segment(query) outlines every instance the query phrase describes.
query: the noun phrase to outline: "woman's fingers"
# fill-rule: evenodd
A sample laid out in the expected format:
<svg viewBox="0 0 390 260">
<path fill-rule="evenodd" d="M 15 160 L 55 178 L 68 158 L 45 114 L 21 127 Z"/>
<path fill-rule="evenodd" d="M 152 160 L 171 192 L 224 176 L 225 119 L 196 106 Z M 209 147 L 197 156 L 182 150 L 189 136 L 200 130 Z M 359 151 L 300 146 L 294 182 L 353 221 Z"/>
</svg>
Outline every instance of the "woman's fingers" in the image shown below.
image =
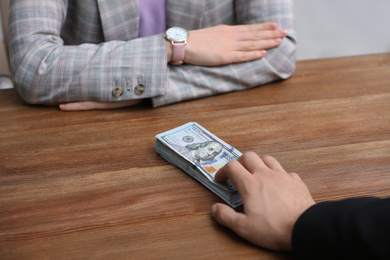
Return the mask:
<svg viewBox="0 0 390 260">
<path fill-rule="evenodd" d="M 131 106 L 135 105 L 141 102 L 142 100 L 140 99 L 138 100 L 132 100 L 117 102 L 111 102 L 89 101 L 83 101 L 75 102 L 60 104 L 59 106 L 60 110 L 65 111 L 79 111 L 92 110 L 113 109 Z"/>
</svg>

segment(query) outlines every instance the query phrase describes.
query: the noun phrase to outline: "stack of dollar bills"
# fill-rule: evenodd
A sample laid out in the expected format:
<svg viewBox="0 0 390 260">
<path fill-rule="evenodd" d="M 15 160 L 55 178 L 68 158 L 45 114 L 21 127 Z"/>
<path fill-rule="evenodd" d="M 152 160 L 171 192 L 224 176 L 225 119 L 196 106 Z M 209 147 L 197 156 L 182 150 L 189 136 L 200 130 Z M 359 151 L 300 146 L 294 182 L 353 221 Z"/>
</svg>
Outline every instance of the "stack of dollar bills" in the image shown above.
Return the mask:
<svg viewBox="0 0 390 260">
<path fill-rule="evenodd" d="M 155 146 L 157 152 L 163 158 L 180 169 L 193 178 L 198 181 L 218 196 L 233 208 L 243 204 L 236 188 L 230 180 L 224 183 L 214 181 L 215 173 L 228 162 L 239 158 L 243 154 L 223 141 L 195 122 L 191 122 L 157 135 Z"/>
</svg>

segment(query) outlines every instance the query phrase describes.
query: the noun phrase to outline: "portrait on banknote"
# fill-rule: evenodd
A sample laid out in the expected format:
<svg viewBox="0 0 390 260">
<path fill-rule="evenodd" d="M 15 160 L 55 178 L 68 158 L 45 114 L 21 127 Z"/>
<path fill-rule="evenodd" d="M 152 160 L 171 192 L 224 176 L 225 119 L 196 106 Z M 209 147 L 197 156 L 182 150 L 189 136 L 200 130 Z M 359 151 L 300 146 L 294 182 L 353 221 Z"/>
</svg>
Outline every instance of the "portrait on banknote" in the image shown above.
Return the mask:
<svg viewBox="0 0 390 260">
<path fill-rule="evenodd" d="M 181 146 L 176 144 L 171 144 L 172 147 L 182 155 L 189 160 L 198 165 L 200 165 L 201 161 L 205 162 L 214 160 L 215 157 L 219 155 L 222 151 L 223 147 L 222 146 L 219 142 L 215 141 L 204 141 L 206 142 L 199 143 L 195 143 L 189 144 L 185 146 Z"/>
</svg>

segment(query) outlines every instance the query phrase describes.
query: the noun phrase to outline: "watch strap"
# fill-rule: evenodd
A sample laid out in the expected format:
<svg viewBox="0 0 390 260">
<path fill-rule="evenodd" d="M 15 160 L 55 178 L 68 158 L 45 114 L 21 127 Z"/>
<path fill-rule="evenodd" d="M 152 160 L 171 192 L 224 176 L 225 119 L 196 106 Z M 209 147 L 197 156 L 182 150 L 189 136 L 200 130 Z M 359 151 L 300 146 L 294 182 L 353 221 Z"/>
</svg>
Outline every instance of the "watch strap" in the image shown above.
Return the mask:
<svg viewBox="0 0 390 260">
<path fill-rule="evenodd" d="M 183 64 L 183 62 L 185 54 L 185 50 L 186 42 L 177 43 L 173 42 L 172 43 L 172 58 L 170 64 L 175 65 L 179 65 Z"/>
</svg>

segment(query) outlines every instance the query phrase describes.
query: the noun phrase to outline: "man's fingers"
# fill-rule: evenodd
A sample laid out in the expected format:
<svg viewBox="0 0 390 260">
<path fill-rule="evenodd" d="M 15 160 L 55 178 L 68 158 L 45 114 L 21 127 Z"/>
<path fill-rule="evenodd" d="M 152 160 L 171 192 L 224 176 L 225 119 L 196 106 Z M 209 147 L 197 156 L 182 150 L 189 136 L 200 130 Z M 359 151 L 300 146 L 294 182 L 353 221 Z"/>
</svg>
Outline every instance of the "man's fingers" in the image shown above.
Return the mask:
<svg viewBox="0 0 390 260">
<path fill-rule="evenodd" d="M 246 188 L 248 183 L 252 183 L 252 174 L 238 161 L 230 161 L 216 173 L 214 179 L 219 182 L 224 182 L 228 180 L 229 179 L 234 183 L 237 188 L 239 192 L 246 192 Z"/>
<path fill-rule="evenodd" d="M 242 224 L 246 223 L 246 215 L 242 213 L 236 212 L 235 210 L 225 204 L 217 203 L 212 206 L 211 211 L 214 218 L 218 223 L 231 229 L 240 235 L 243 234 L 243 229 L 244 225 Z"/>
<path fill-rule="evenodd" d="M 245 152 L 238 160 L 249 172 L 254 173 L 259 167 L 259 166 L 263 169 L 267 167 L 266 165 L 258 155 L 254 152 Z"/>
<path fill-rule="evenodd" d="M 271 169 L 275 171 L 281 172 L 285 172 L 284 168 L 281 165 L 274 157 L 270 156 L 266 156 L 262 158 L 262 161 Z"/>
<path fill-rule="evenodd" d="M 299 175 L 297 173 L 293 172 L 292 172 L 288 174 L 290 175 L 290 176 L 297 180 L 301 182 L 303 182 Z"/>
</svg>

